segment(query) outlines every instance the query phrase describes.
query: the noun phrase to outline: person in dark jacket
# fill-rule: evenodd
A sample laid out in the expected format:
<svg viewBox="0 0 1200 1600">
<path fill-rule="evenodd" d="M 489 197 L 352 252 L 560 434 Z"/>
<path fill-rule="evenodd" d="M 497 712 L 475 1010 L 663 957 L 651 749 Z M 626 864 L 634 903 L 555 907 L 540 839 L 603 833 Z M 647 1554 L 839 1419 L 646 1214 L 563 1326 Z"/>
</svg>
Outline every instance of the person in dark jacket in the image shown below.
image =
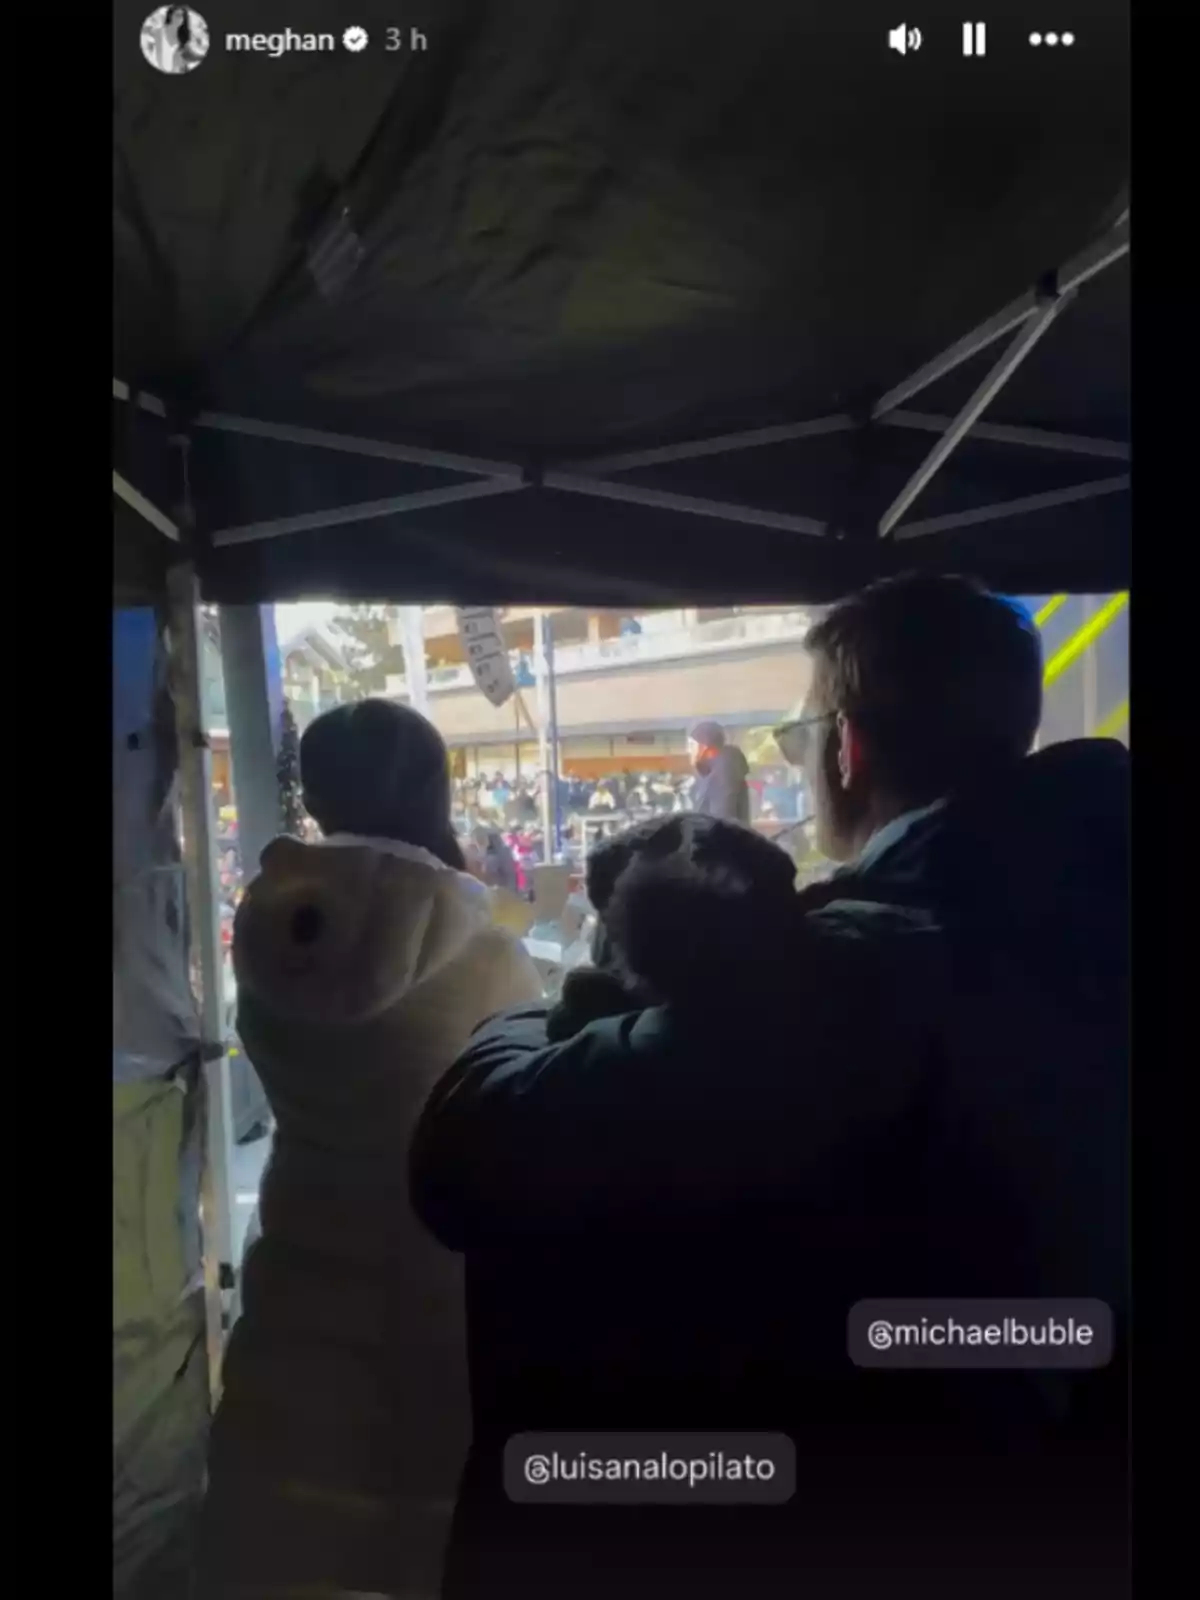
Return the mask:
<svg viewBox="0 0 1200 1600">
<path fill-rule="evenodd" d="M 689 756 L 696 776 L 689 809 L 699 814 L 744 823 L 750 822 L 749 767 L 741 750 L 727 742 L 724 728 L 716 721 L 703 721 L 692 727 L 688 741 Z"/>
<path fill-rule="evenodd" d="M 447 1246 L 466 1255 L 474 1440 L 447 1567 L 446 1598 L 685 1594 L 856 1599 L 884 1591 L 948 1600 L 1059 1596 L 1065 1583 L 1090 1596 L 1127 1594 L 1126 1456 L 1129 816 L 1127 751 L 1100 739 L 1029 753 L 1040 721 L 1042 660 L 1038 634 L 1005 602 L 962 580 L 907 578 L 874 587 L 834 608 L 809 637 L 812 683 L 803 715 L 778 734 L 784 754 L 804 768 L 822 852 L 842 864 L 828 881 L 792 896 L 771 856 L 710 861 L 697 819 L 675 818 L 596 854 L 588 883 L 602 916 L 597 975 L 567 985 L 560 1009 L 521 1008 L 485 1024 L 428 1101 L 412 1147 L 410 1186 L 416 1211 Z M 557 1430 L 785 1433 L 796 1445 L 796 1494 L 782 1507 L 511 1505 L 500 1487 L 504 1443 L 518 1433 Z M 1102 1300 L 1116 1316 L 1114 1359 L 1096 1370 L 887 1370 L 858 1366 L 847 1348 L 848 1317 L 857 1302 L 890 1298 Z"/>
<path fill-rule="evenodd" d="M 503 835 L 496 829 L 484 824 L 477 824 L 471 831 L 471 841 L 478 863 L 478 876 L 487 887 L 503 889 L 513 893 L 518 892 L 518 872 L 513 853 Z"/>
</svg>

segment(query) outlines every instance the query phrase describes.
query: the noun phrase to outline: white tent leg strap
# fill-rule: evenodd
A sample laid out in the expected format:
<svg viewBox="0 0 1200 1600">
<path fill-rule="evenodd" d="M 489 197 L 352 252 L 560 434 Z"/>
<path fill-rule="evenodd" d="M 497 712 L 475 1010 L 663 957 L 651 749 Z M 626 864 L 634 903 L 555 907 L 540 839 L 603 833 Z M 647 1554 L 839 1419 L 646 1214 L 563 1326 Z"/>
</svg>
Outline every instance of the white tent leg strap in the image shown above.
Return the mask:
<svg viewBox="0 0 1200 1600">
<path fill-rule="evenodd" d="M 1131 485 L 1130 475 L 1125 474 L 1040 494 L 902 525 L 894 530 L 893 538 L 897 541 L 949 531 L 1021 515 L 1026 515 L 1127 491 Z"/>
<path fill-rule="evenodd" d="M 1064 295 L 1044 303 L 1041 310 L 1024 325 L 1005 353 L 980 384 L 917 471 L 881 518 L 878 531 L 882 538 L 888 534 L 945 462 L 1036 344 L 1074 296 Z"/>
<path fill-rule="evenodd" d="M 179 542 L 180 534 L 178 526 L 114 469 L 113 474 L 113 492 L 160 533 L 175 542 Z"/>
<path fill-rule="evenodd" d="M 211 1395 L 214 1405 L 219 1395 L 221 1363 L 236 1281 L 234 1258 L 233 1134 L 229 1066 L 226 1052 L 223 961 L 213 819 L 210 754 L 205 737 L 202 646 L 198 615 L 198 585 L 192 568 L 181 565 L 169 575 L 170 633 L 179 751 L 183 854 L 187 878 L 191 953 L 200 983 L 200 1018 L 205 1098 L 205 1152 L 201 1207 L 207 1337 Z"/>
</svg>

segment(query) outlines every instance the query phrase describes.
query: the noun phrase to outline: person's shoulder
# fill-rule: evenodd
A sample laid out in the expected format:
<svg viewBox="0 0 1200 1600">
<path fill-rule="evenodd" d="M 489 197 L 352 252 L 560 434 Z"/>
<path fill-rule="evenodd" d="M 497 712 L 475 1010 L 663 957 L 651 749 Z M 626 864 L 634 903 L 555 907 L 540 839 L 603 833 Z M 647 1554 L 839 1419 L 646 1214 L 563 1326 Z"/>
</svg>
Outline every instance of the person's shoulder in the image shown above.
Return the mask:
<svg viewBox="0 0 1200 1600">
<path fill-rule="evenodd" d="M 539 1056 L 568 1057 L 576 1064 L 597 1064 L 633 1056 L 655 1055 L 672 1047 L 677 1030 L 668 1008 L 610 1010 L 604 1015 L 589 1015 L 586 1009 L 577 1009 L 568 1026 L 562 1007 L 551 1007 L 544 1002 L 535 1006 L 516 1006 L 491 1018 L 476 1032 L 475 1041 L 486 1049 L 518 1044 L 525 1050 L 536 1049 Z"/>
<path fill-rule="evenodd" d="M 820 940 L 861 944 L 940 933 L 939 923 L 929 910 L 872 897 L 853 883 L 842 884 L 835 881 L 800 891 L 805 929 Z"/>
<path fill-rule="evenodd" d="M 947 950 L 943 927 L 927 910 L 871 898 L 859 884 L 836 880 L 801 891 L 804 933 L 798 980 L 806 979 L 837 1008 L 846 997 L 863 1007 L 863 1024 L 895 1011 L 918 1012 L 941 1003 L 948 980 Z"/>
</svg>

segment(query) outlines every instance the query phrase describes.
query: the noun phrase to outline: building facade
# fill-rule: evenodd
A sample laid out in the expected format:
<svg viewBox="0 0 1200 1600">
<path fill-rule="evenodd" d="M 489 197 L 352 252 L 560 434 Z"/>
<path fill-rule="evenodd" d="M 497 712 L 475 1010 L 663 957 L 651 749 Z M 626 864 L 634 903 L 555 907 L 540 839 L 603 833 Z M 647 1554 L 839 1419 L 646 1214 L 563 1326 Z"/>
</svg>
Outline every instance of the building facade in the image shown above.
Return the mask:
<svg viewBox="0 0 1200 1600">
<path fill-rule="evenodd" d="M 551 612 L 561 770 L 566 776 L 597 777 L 624 770 L 644 772 L 685 770 L 687 730 L 700 719 L 718 719 L 741 744 L 776 724 L 806 691 L 806 666 L 801 644 L 812 617 L 798 609 L 727 608 L 639 613 L 558 609 Z M 509 776 L 539 768 L 539 720 L 534 608 L 515 608 L 503 614 L 501 623 L 522 688 L 512 702 L 494 708 L 475 687 L 458 638 L 453 608 L 428 608 L 424 618 L 430 715 L 455 754 L 458 771 L 466 776 L 499 771 Z M 402 674 L 389 678 L 389 692 L 403 699 L 408 691 Z"/>
<path fill-rule="evenodd" d="M 700 719 L 718 719 L 752 757 L 767 744 L 769 730 L 798 707 L 807 690 L 808 663 L 801 645 L 816 612 L 799 608 L 731 608 L 640 612 L 552 610 L 560 764 L 566 776 L 596 777 L 617 771 L 681 770 L 686 764 L 686 730 Z M 457 632 L 453 607 L 426 607 L 424 621 L 430 714 L 455 754 L 458 771 L 468 776 L 499 771 L 507 776 L 538 769 L 540 713 L 535 674 L 535 608 L 513 608 L 502 614 L 501 625 L 524 689 L 506 706 L 494 708 L 474 686 Z M 1042 632 L 1048 673 L 1041 743 L 1094 735 L 1128 738 L 1128 596 L 1057 596 L 1025 599 Z M 403 673 L 387 678 L 388 693 L 406 697 Z"/>
<path fill-rule="evenodd" d="M 801 608 L 729 608 L 638 612 L 551 608 L 561 772 L 568 777 L 595 778 L 622 772 L 685 771 L 687 730 L 700 719 L 718 719 L 753 760 L 776 762 L 768 732 L 803 702 L 809 670 L 802 642 L 816 612 Z M 447 741 L 458 776 L 533 773 L 544 761 L 539 741 L 543 710 L 536 650 L 537 608 L 509 607 L 499 617 L 520 688 L 512 701 L 497 709 L 475 687 L 459 635 L 454 607 L 439 605 L 422 609 L 429 714 Z M 1025 599 L 1042 632 L 1048 672 L 1042 744 L 1091 735 L 1128 739 L 1129 596 L 1055 596 Z M 301 728 L 316 714 L 364 692 L 340 642 L 328 631 L 311 626 L 280 644 L 285 693 Z M 216 621 L 206 627 L 206 683 L 215 780 L 222 791 L 230 790 L 227 723 Z M 408 699 L 397 625 L 383 680 L 387 695 Z"/>
</svg>

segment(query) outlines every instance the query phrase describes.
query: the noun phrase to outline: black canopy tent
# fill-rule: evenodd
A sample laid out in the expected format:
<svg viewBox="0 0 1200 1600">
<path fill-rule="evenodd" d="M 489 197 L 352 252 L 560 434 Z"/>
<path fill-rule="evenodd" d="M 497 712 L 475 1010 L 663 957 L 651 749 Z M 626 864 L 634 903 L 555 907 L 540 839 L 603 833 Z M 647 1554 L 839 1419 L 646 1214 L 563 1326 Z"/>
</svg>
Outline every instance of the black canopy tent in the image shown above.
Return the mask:
<svg viewBox="0 0 1200 1600">
<path fill-rule="evenodd" d="M 957 12 L 927 5 L 920 52 L 889 51 L 883 11 L 766 4 L 675 8 L 504 0 L 405 9 L 403 50 L 382 48 L 395 9 L 378 0 L 352 10 L 380 48 L 264 56 L 221 49 L 226 18 L 209 6 L 213 54 L 185 80 L 154 74 L 136 53 L 135 7 L 117 7 L 115 463 L 130 485 L 167 513 L 185 502 L 179 438 L 186 438 L 189 533 L 206 594 L 228 602 L 322 594 L 631 603 L 694 597 L 819 599 L 896 565 L 970 568 L 1006 589 L 1115 589 L 1129 577 L 1126 19 L 1118 12 L 1081 21 L 1070 57 L 1031 50 L 1019 15 L 996 19 L 986 59 L 963 60 Z M 342 6 L 238 7 L 236 26 L 341 32 Z"/>
<path fill-rule="evenodd" d="M 825 600 L 875 575 L 910 566 L 972 571 L 1008 593 L 1124 590 L 1130 570 L 1127 22 L 1123 9 L 1077 19 L 1071 55 L 1031 50 L 1026 35 L 1047 19 L 1006 8 L 990 23 L 986 58 L 962 58 L 960 12 L 937 0 L 922 6 L 920 51 L 888 49 L 897 17 L 876 8 L 692 1 L 686 8 L 613 0 L 459 0 L 203 4 L 213 42 L 207 61 L 184 78 L 158 75 L 137 50 L 146 1 L 117 0 L 115 24 L 113 499 L 117 604 L 155 604 L 169 620 L 194 958 L 205 980 L 198 1029 L 209 1064 L 209 1170 L 221 1166 L 222 1018 L 195 620 L 199 595 L 227 606 L 307 597 L 619 605 Z M 131 1596 L 146 1572 L 156 1524 L 195 1501 L 179 1477 L 196 1471 L 179 1425 L 118 1462 L 135 1491 L 117 1508 Z M 208 1247 L 210 1355 L 227 1311 L 234 1263 L 219 1218 Z M 333 48 L 272 54 L 224 47 L 227 31 L 331 35 Z M 121 1400 L 138 1417 L 170 1411 L 180 1385 L 149 1359 L 145 1387 Z M 131 1350 L 155 1350 L 154 1320 L 139 1306 Z M 348 23 L 368 29 L 370 48 L 350 54 L 337 41 Z M 180 1180 L 182 1227 L 190 1226 L 193 1179 Z"/>
</svg>

